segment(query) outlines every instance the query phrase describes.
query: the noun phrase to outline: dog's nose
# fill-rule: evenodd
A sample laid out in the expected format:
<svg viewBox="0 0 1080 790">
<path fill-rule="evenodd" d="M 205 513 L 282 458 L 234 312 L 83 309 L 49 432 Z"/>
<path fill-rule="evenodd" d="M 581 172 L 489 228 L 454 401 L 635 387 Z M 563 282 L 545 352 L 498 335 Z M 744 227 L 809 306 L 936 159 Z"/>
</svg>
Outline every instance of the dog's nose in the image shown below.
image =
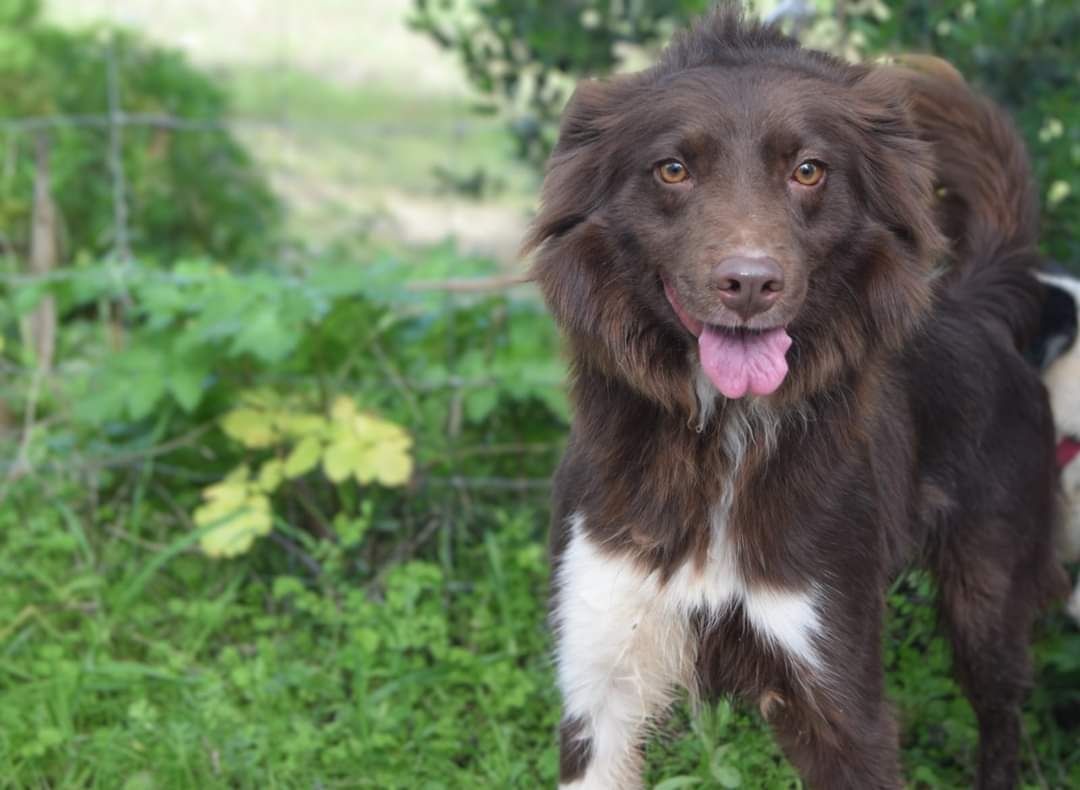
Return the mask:
<svg viewBox="0 0 1080 790">
<path fill-rule="evenodd" d="M 783 271 L 779 263 L 771 257 L 751 257 L 733 256 L 724 259 L 717 265 L 713 273 L 713 283 L 724 305 L 746 320 L 769 309 L 778 299 L 784 287 Z"/>
</svg>

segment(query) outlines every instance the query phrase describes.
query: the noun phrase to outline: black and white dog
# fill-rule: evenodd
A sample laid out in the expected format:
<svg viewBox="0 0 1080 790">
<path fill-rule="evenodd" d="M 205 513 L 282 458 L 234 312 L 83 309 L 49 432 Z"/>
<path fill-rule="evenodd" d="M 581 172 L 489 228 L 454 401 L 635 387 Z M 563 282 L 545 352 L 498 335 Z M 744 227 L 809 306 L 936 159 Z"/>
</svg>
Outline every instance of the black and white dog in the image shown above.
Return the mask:
<svg viewBox="0 0 1080 790">
<path fill-rule="evenodd" d="M 1049 392 L 1058 436 L 1057 455 L 1065 501 L 1065 512 L 1061 551 L 1063 559 L 1074 561 L 1080 559 L 1080 345 L 1077 341 L 1078 327 L 1078 305 L 1080 301 L 1080 280 L 1057 267 L 1038 275 L 1047 288 L 1040 333 L 1032 348 L 1032 358 L 1042 369 L 1044 382 Z M 1068 612 L 1080 622 L 1080 583 L 1068 602 Z"/>
</svg>

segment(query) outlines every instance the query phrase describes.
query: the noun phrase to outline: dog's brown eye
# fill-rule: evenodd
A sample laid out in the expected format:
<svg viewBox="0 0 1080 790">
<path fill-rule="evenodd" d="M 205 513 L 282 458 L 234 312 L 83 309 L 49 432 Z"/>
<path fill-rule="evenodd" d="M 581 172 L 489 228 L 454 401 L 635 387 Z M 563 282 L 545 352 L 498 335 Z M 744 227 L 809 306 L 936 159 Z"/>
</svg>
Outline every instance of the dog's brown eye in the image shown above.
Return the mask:
<svg viewBox="0 0 1080 790">
<path fill-rule="evenodd" d="M 668 160 L 657 165 L 656 171 L 658 176 L 664 183 L 671 184 L 675 184 L 683 182 L 688 178 L 688 172 L 685 166 L 680 162 L 676 160 Z"/>
<path fill-rule="evenodd" d="M 824 165 L 813 160 L 807 160 L 798 165 L 792 176 L 795 181 L 801 185 L 809 187 L 814 186 L 820 183 L 825 173 Z"/>
</svg>

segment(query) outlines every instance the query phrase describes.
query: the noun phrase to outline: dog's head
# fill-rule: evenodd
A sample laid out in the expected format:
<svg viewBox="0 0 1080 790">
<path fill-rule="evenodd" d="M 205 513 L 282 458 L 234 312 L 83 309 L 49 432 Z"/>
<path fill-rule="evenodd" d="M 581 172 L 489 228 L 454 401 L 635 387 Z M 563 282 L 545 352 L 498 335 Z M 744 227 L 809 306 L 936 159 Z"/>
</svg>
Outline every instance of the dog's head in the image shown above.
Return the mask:
<svg viewBox="0 0 1080 790">
<path fill-rule="evenodd" d="M 722 10 L 672 44 L 657 67 L 638 74 L 581 83 L 567 108 L 545 181 L 541 211 L 526 247 L 539 249 L 533 272 L 554 314 L 570 338 L 576 363 L 617 375 L 660 402 L 694 408 L 693 385 L 697 365 L 727 398 L 786 392 L 794 396 L 817 389 L 846 366 L 857 364 L 871 343 L 902 343 L 930 303 L 930 269 L 941 243 L 933 218 L 933 178 L 929 152 L 908 119 L 904 80 L 890 70 L 853 66 L 805 49 L 773 29 L 744 23 L 734 11 Z"/>
</svg>

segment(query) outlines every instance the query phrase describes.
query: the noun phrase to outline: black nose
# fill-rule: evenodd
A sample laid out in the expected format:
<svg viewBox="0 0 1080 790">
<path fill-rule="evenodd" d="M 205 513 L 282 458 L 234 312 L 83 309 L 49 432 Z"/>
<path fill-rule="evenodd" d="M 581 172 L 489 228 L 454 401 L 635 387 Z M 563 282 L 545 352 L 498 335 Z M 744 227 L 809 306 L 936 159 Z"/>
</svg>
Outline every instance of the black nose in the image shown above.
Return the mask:
<svg viewBox="0 0 1080 790">
<path fill-rule="evenodd" d="M 724 305 L 746 320 L 769 309 L 778 299 L 784 287 L 783 270 L 777 261 L 770 257 L 745 257 L 733 256 L 722 260 L 714 269 L 712 281 Z"/>
</svg>

